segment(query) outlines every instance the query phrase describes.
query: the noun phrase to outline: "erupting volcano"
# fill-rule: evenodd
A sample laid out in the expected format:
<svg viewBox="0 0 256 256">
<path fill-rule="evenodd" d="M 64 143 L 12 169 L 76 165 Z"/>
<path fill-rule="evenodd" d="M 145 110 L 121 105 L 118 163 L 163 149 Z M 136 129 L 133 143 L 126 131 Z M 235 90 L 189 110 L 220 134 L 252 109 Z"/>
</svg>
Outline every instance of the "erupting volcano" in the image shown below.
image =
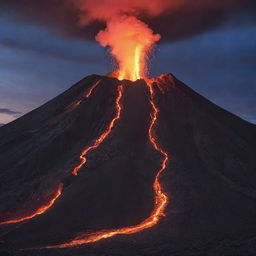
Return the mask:
<svg viewBox="0 0 256 256">
<path fill-rule="evenodd" d="M 203 244 L 211 240 L 214 245 L 217 234 L 230 233 L 234 239 L 244 230 L 250 230 L 254 222 L 254 189 L 246 187 L 249 181 L 241 171 L 253 172 L 254 165 L 255 127 L 233 115 L 219 108 L 194 92 L 171 75 L 166 74 L 156 78 L 132 82 L 128 80 L 121 81 L 115 78 L 93 75 L 84 79 L 59 96 L 36 110 L 0 129 L 1 141 L 1 164 L 7 170 L 2 177 L 2 207 L 1 221 L 3 245 L 11 245 L 16 248 L 35 248 L 36 254 L 40 254 L 37 248 L 59 248 L 74 247 L 97 242 L 99 253 L 111 244 L 115 248 L 121 247 L 131 254 L 130 243 L 138 250 L 159 247 L 169 251 L 179 248 L 189 247 L 199 236 Z M 186 239 L 186 244 L 178 245 L 181 237 Z M 51 189 L 55 184 L 59 184 L 57 192 Z M 223 166 L 223 158 L 231 161 Z M 167 246 L 169 240 L 175 242 L 175 247 L 171 244 Z M 13 154 L 13 142 L 17 151 Z M 131 241 L 130 237 L 136 238 L 136 243 Z M 125 235 L 125 240 L 120 239 L 120 235 Z M 104 240 L 107 244 L 99 244 Z M 156 236 L 158 242 L 154 243 Z M 17 159 L 23 159 L 22 163 Z"/>
<path fill-rule="evenodd" d="M 160 39 L 160 35 L 154 33 L 145 23 L 130 15 L 122 15 L 108 20 L 106 29 L 99 32 L 95 38 L 101 45 L 110 47 L 110 52 L 116 60 L 117 69 L 108 76 L 91 75 L 85 78 L 57 97 L 35 110 L 7 125 L 0 128 L 1 196 L 0 219 L 0 232 L 6 248 L 29 250 L 35 251 L 36 255 L 47 254 L 41 249 L 58 249 L 70 247 L 75 251 L 77 246 L 85 245 L 84 250 L 91 251 L 87 244 L 95 244 L 99 256 L 104 249 L 116 255 L 132 255 L 134 247 L 144 255 L 166 255 L 177 250 L 188 250 L 199 240 L 202 247 L 206 245 L 213 248 L 218 241 L 224 237 L 232 237 L 232 241 L 237 241 L 242 233 L 251 234 L 255 229 L 256 197 L 255 179 L 256 127 L 215 105 L 193 91 L 169 73 L 155 78 L 148 78 L 148 58 L 156 42 Z M 116 253 L 115 248 L 125 248 Z"/>
</svg>

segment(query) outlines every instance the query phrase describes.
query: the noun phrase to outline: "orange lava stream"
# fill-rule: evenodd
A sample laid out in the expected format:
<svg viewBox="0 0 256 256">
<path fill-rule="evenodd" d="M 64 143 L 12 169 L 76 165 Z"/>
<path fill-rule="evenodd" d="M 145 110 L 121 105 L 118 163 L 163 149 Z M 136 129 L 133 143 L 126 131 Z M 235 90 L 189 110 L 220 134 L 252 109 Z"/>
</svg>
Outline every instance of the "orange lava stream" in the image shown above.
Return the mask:
<svg viewBox="0 0 256 256">
<path fill-rule="evenodd" d="M 1 222 L 0 221 L 0 225 L 15 223 L 23 222 L 23 221 L 31 219 L 38 215 L 40 215 L 44 213 L 54 204 L 57 199 L 61 194 L 63 189 L 63 185 L 61 184 L 60 184 L 56 192 L 51 200 L 46 204 L 42 206 L 31 214 L 31 215 L 26 216 L 21 218 L 9 220 Z"/>
<path fill-rule="evenodd" d="M 99 84 L 101 81 L 102 80 L 98 80 L 89 90 L 86 94 L 85 97 L 88 98 L 89 98 L 94 90 Z"/>
<path fill-rule="evenodd" d="M 109 124 L 104 132 L 96 139 L 92 145 L 88 147 L 83 150 L 80 156 L 80 160 L 81 160 L 80 164 L 75 167 L 72 171 L 72 174 L 76 176 L 81 168 L 87 161 L 86 154 L 90 151 L 98 147 L 106 138 L 111 132 L 114 126 L 116 121 L 120 118 L 122 108 L 120 102 L 122 97 L 123 91 L 123 86 L 121 85 L 122 86 L 118 86 L 118 95 L 116 99 L 115 105 L 116 109 L 116 114 Z M 90 90 L 88 94 L 92 93 L 90 92 Z"/>
<path fill-rule="evenodd" d="M 74 175 L 78 175 L 78 172 L 81 167 L 85 164 L 87 160 L 85 156 L 89 151 L 99 146 L 111 132 L 114 126 L 115 122 L 119 119 L 121 112 L 121 107 L 120 102 L 122 95 L 123 90 L 123 86 L 119 86 L 118 89 L 118 95 L 116 101 L 116 114 L 115 116 L 111 121 L 106 130 L 100 137 L 96 139 L 95 143 L 91 146 L 85 149 L 80 156 L 81 161 L 82 160 L 80 164 L 74 168 L 72 172 Z M 57 199 L 62 193 L 63 188 L 63 184 L 60 184 L 53 198 L 47 203 L 36 210 L 31 214 L 27 216 L 15 219 L 0 222 L 0 226 L 1 225 L 16 223 L 23 222 L 23 221 L 31 219 L 39 215 L 44 213 L 54 204 Z M 99 80 L 94 84 L 86 94 L 85 96 L 86 98 L 90 97 L 93 91 L 99 84 L 101 80 Z"/>
<path fill-rule="evenodd" d="M 89 235 L 78 236 L 69 242 L 57 245 L 42 247 L 45 248 L 64 248 L 77 246 L 85 244 L 92 243 L 118 235 L 126 235 L 136 233 L 141 231 L 152 227 L 157 224 L 164 215 L 164 211 L 168 203 L 168 196 L 164 193 L 159 181 L 159 177 L 166 168 L 167 163 L 168 159 L 168 154 L 159 146 L 153 133 L 153 129 L 157 121 L 159 110 L 156 105 L 154 101 L 154 92 L 151 84 L 149 84 L 150 98 L 150 103 L 153 110 L 151 114 L 151 121 L 148 133 L 149 135 L 149 139 L 154 149 L 162 154 L 163 158 L 160 169 L 158 171 L 153 184 L 153 188 L 155 192 L 154 208 L 150 216 L 139 224 L 132 226 L 121 228 L 109 230 L 102 230 Z"/>
<path fill-rule="evenodd" d="M 93 92 L 96 87 L 98 86 L 101 81 L 102 80 L 98 80 L 88 91 L 85 95 L 86 98 L 89 98 Z M 81 99 L 79 100 L 74 103 L 71 104 L 66 108 L 71 111 L 72 110 L 74 109 L 81 104 L 83 100 Z"/>
</svg>

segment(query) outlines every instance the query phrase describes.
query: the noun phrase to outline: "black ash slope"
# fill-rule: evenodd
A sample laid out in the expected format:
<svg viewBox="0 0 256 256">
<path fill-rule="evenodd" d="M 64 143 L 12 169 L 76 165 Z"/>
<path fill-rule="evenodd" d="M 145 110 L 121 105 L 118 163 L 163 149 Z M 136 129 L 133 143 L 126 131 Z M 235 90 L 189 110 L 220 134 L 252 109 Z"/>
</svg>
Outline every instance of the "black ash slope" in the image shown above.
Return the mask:
<svg viewBox="0 0 256 256">
<path fill-rule="evenodd" d="M 213 104 L 187 87 L 171 75 L 164 75 L 155 79 L 154 87 L 156 103 L 160 110 L 158 124 L 155 130 L 160 143 L 169 154 L 170 160 L 161 181 L 170 199 L 166 214 L 159 225 L 138 234 L 114 238 L 78 249 L 17 252 L 15 248 L 40 246 L 60 243 L 74 237 L 78 232 L 126 226 L 138 223 L 150 214 L 153 204 L 152 182 L 160 160 L 159 155 L 153 151 L 147 137 L 151 109 L 147 85 L 141 80 L 132 85 L 126 80 L 122 102 L 122 114 L 112 133 L 100 147 L 88 154 L 88 163 L 82 168 L 78 177 L 73 178 L 68 174 L 79 160 L 80 152 L 100 134 L 114 115 L 114 106 L 119 80 L 97 76 L 91 76 L 84 79 L 64 93 L 36 110 L 0 129 L 0 162 L 1 180 L 0 209 L 3 217 L 8 212 L 24 212 L 35 206 L 34 198 L 39 198 L 42 203 L 59 182 L 64 182 L 65 186 L 63 193 L 55 205 L 44 214 L 25 223 L 17 229 L 15 224 L 4 228 L 3 249 L 9 251 L 14 248 L 14 254 L 29 255 L 83 255 L 87 252 L 93 255 L 100 255 L 105 252 L 109 255 L 188 255 L 211 251 L 217 255 L 221 254 L 252 255 L 254 249 L 252 237 L 256 234 L 256 127 L 246 122 Z M 100 78 L 100 83 L 88 100 L 84 98 L 85 92 Z M 81 104 L 75 104 L 82 99 Z"/>
</svg>

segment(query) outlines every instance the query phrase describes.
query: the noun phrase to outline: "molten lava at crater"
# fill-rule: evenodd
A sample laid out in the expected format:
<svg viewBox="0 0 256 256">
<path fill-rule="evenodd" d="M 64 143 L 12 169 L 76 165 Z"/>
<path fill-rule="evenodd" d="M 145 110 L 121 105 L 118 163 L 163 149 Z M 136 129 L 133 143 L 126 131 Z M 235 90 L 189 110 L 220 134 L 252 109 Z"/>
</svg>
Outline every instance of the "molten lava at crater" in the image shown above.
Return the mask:
<svg viewBox="0 0 256 256">
<path fill-rule="evenodd" d="M 96 40 L 103 46 L 109 46 L 111 55 L 116 59 L 118 65 L 118 69 L 116 72 L 116 77 L 120 80 L 125 80 L 135 81 L 142 78 L 146 78 L 148 73 L 148 67 L 147 63 L 149 55 L 155 44 L 160 38 L 160 34 L 154 34 L 152 30 L 144 23 L 136 18 L 132 16 L 124 16 L 110 20 L 107 24 L 107 29 L 100 31 L 96 37 Z"/>
</svg>

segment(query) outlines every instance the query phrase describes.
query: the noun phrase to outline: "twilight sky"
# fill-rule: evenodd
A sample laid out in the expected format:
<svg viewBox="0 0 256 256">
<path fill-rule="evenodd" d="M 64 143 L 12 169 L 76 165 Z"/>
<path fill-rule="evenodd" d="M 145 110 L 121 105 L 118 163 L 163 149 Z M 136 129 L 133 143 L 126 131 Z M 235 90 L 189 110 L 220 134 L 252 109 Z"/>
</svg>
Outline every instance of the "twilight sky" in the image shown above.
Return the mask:
<svg viewBox="0 0 256 256">
<path fill-rule="evenodd" d="M 3 11 L 0 4 L 0 124 L 7 123 L 39 106 L 68 88 L 74 83 L 86 76 L 92 74 L 105 74 L 112 70 L 111 61 L 105 50 L 95 42 L 61 35 L 58 30 L 49 25 L 40 25 L 15 19 L 12 12 Z M 189 38 L 171 43 L 160 42 L 152 60 L 151 75 L 155 76 L 164 73 L 172 73 L 177 77 L 195 90 L 215 103 L 251 122 L 256 124 L 256 17 L 246 12 L 238 12 L 229 16 L 224 24 L 217 29 L 205 32 Z"/>
</svg>

